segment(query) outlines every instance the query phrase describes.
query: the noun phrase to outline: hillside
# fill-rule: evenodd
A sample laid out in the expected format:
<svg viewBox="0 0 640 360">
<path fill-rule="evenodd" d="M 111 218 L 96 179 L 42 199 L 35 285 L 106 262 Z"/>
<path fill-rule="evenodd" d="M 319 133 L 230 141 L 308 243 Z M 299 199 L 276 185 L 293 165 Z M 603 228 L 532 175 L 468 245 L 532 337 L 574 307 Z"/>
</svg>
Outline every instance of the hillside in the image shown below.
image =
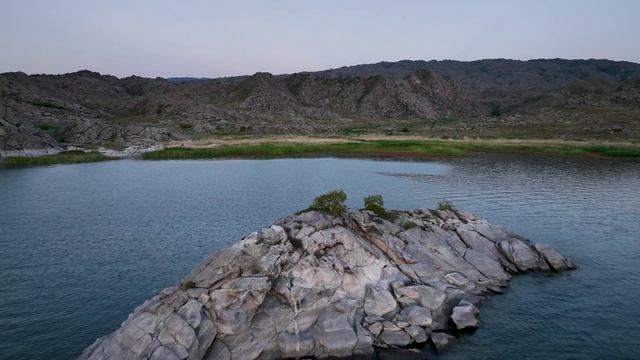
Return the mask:
<svg viewBox="0 0 640 360">
<path fill-rule="evenodd" d="M 266 73 L 257 73 L 251 76 L 215 79 L 117 77 L 84 71 L 61 75 L 27 75 L 23 73 L 0 73 L 0 152 L 56 148 L 69 145 L 118 147 L 133 143 L 145 143 L 230 134 L 349 134 L 361 132 L 377 132 L 449 137 L 488 137 L 596 139 L 635 141 L 640 140 L 640 64 L 602 60 L 565 60 L 559 59 L 520 61 L 499 59 L 468 62 L 452 61 L 403 61 L 354 66 L 315 72 L 276 76 Z"/>
</svg>

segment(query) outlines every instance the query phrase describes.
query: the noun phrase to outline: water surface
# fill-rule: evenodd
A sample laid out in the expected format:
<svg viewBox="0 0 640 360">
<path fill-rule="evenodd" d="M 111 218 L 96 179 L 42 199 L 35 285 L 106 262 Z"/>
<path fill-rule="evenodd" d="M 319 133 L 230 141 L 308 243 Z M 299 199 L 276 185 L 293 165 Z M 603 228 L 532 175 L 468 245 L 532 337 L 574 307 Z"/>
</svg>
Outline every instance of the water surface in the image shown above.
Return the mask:
<svg viewBox="0 0 640 360">
<path fill-rule="evenodd" d="M 460 338 L 454 350 L 438 358 L 450 360 L 463 359 L 635 359 L 640 350 L 640 164 L 587 159 L 493 155 L 435 162 L 311 159 L 195 161 L 125 161 L 0 170 L 0 359 L 70 359 L 101 336 L 115 330 L 133 308 L 153 295 L 155 289 L 175 284 L 209 253 L 233 243 L 247 233 L 308 205 L 317 194 L 341 187 L 349 194 L 348 204 L 359 208 L 364 194 L 383 193 L 387 207 L 402 208 L 433 207 L 440 200 L 449 199 L 459 207 L 506 226 L 532 240 L 549 243 L 580 266 L 577 271 L 553 275 L 534 274 L 515 277 L 506 295 L 494 297 L 481 305 L 481 328 L 473 335 Z"/>
</svg>

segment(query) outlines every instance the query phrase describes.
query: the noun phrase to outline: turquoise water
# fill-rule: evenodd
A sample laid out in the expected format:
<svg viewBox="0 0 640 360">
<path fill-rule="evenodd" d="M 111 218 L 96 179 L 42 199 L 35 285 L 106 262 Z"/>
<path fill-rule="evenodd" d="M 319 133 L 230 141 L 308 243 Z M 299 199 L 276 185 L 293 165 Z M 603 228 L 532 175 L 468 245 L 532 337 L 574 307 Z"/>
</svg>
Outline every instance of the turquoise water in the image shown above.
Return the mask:
<svg viewBox="0 0 640 360">
<path fill-rule="evenodd" d="M 229 160 L 221 161 L 124 161 L 0 170 L 0 359 L 70 359 L 98 337 L 115 330 L 133 308 L 152 296 L 155 289 L 175 284 L 210 252 L 235 242 L 247 233 L 308 205 L 317 194 L 340 187 L 349 193 L 349 205 L 359 207 L 364 194 L 383 193 L 387 207 L 403 208 L 430 207 L 445 198 L 496 223 L 500 223 L 533 240 L 547 242 L 581 266 L 577 271 L 553 275 L 534 274 L 515 277 L 507 294 L 495 297 L 481 305 L 481 327 L 474 335 L 461 337 L 453 350 L 440 359 L 635 359 L 640 351 L 640 164 L 597 160 L 517 156 L 486 156 L 434 162 L 388 161 L 338 159 Z"/>
</svg>

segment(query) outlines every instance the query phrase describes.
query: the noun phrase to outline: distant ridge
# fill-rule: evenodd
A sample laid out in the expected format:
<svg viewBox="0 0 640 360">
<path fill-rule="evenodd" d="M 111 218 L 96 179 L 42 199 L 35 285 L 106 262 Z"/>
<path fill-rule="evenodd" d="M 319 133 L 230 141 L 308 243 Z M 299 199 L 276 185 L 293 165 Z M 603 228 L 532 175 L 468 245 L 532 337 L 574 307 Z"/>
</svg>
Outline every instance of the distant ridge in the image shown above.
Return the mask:
<svg viewBox="0 0 640 360">
<path fill-rule="evenodd" d="M 492 59 L 465 62 L 450 60 L 435 61 L 409 60 L 350 66 L 321 71 L 279 75 L 266 73 L 215 79 L 189 77 L 145 78 L 134 76 L 119 78 L 86 70 L 60 75 L 28 75 L 18 72 L 0 74 L 0 151 L 58 147 L 72 144 L 81 146 L 109 144 L 124 145 L 137 142 L 151 142 L 219 134 L 258 134 L 273 133 L 334 134 L 352 131 L 379 131 L 441 136 L 517 136 L 624 139 L 633 141 L 639 138 L 640 98 L 640 64 L 626 61 L 545 59 L 527 60 Z"/>
</svg>

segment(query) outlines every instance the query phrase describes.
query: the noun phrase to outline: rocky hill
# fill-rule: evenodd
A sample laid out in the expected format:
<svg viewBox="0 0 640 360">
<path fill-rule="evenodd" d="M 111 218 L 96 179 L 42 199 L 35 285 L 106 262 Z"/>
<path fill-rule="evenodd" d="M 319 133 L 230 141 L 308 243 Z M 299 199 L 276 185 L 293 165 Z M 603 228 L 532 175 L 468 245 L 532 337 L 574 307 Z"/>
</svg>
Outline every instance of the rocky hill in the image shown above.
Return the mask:
<svg viewBox="0 0 640 360">
<path fill-rule="evenodd" d="M 546 245 L 535 245 L 503 228 L 465 212 L 421 209 L 407 212 L 384 210 L 384 216 L 367 210 L 353 211 L 336 216 L 311 211 L 288 217 L 272 226 L 250 234 L 234 245 L 210 256 L 188 275 L 179 287 L 167 288 L 135 310 L 118 330 L 96 341 L 78 359 L 198 359 L 234 360 L 339 357 L 357 355 L 372 355 L 375 350 L 416 346 L 429 342 L 440 352 L 451 344 L 459 333 L 479 327 L 477 303 L 489 296 L 503 292 L 513 274 L 535 271 L 561 271 L 574 268 L 574 264 Z"/>
<path fill-rule="evenodd" d="M 275 76 L 267 73 L 257 73 L 252 76 L 215 79 L 175 78 L 171 79 L 130 77 L 122 78 L 85 71 L 61 75 L 27 75 L 23 73 L 0 73 L 0 152 L 21 151 L 25 149 L 53 149 L 68 146 L 117 146 L 223 134 L 263 134 L 267 133 L 330 134 L 356 129 L 360 131 L 408 132 L 439 136 L 490 136 L 493 128 L 506 129 L 505 136 L 562 137 L 580 137 L 637 140 L 640 136 L 640 64 L 602 60 L 555 60 L 522 61 L 506 60 L 485 60 L 470 62 L 446 61 L 405 61 L 354 66 L 317 72 Z M 537 133 L 536 128 L 549 130 Z"/>
</svg>

